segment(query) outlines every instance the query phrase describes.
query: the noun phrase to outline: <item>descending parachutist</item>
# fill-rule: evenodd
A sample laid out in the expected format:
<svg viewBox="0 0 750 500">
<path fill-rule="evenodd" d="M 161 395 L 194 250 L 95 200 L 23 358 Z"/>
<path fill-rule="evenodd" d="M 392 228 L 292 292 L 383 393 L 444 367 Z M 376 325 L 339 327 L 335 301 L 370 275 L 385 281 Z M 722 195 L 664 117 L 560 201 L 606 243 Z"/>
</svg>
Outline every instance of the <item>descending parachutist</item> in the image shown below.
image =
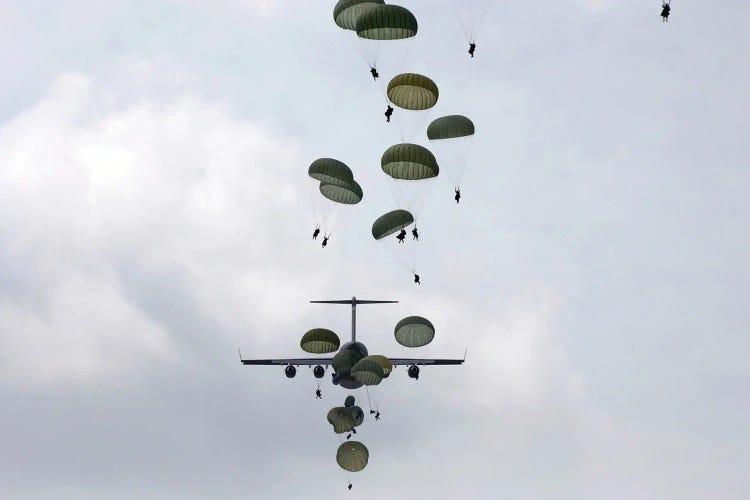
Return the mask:
<svg viewBox="0 0 750 500">
<path fill-rule="evenodd" d="M 331 237 L 326 235 L 323 240 L 322 243 L 322 247 L 325 248 L 327 246 L 328 240 Z"/>
<path fill-rule="evenodd" d="M 315 394 L 317 399 L 322 399 L 322 393 L 320 389 L 318 389 L 320 388 L 316 389 Z"/>
<path fill-rule="evenodd" d="M 412 231 L 413 239 L 414 240 L 418 241 L 419 239 L 418 230 L 416 226 L 415 226 Z"/>
<path fill-rule="evenodd" d="M 350 491 L 352 488 L 352 483 L 349 483 L 348 488 Z"/>
<path fill-rule="evenodd" d="M 315 241 L 320 232 L 320 228 L 319 227 L 315 227 L 317 228 L 314 230 L 312 239 Z"/>
<path fill-rule="evenodd" d="M 414 276 L 414 282 L 417 284 L 421 285 L 420 280 L 420 279 L 419 275 L 415 273 Z"/>
<path fill-rule="evenodd" d="M 385 114 L 386 118 L 386 122 L 389 123 L 394 110 L 389 104 L 387 107 L 387 109 L 384 114 Z"/>
<path fill-rule="evenodd" d="M 457 204 L 458 204 L 461 197 L 460 189 L 458 188 L 455 189 L 455 194 L 454 198 Z"/>
<path fill-rule="evenodd" d="M 400 233 L 397 235 L 397 239 L 398 239 L 400 244 L 403 243 L 406 236 L 406 232 L 405 229 L 402 228 Z"/>
<path fill-rule="evenodd" d="M 668 22 L 668 18 L 670 14 L 671 8 L 668 0 L 663 2 L 662 7 L 661 17 L 663 18 L 663 22 Z"/>
<path fill-rule="evenodd" d="M 376 81 L 379 76 L 379 75 L 375 67 L 371 67 L 370 73 Z"/>
<path fill-rule="evenodd" d="M 476 48 L 476 43 L 472 43 L 474 42 L 470 43 L 468 53 L 470 54 L 473 59 L 474 56 L 474 52 Z"/>
</svg>

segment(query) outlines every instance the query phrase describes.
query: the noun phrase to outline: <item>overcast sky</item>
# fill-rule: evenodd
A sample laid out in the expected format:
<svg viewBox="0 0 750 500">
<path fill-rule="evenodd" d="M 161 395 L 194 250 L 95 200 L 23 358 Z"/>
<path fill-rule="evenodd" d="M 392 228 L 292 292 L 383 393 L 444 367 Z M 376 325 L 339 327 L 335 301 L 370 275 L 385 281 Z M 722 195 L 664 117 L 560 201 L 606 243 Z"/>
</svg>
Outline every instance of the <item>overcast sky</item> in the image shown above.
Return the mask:
<svg viewBox="0 0 750 500">
<path fill-rule="evenodd" d="M 457 207 L 449 181 L 438 179 L 420 221 L 418 267 L 422 285 L 373 241 L 369 229 L 375 217 L 396 207 L 378 159 L 385 149 L 401 140 L 395 126 L 384 124 L 384 101 L 357 52 L 332 21 L 333 0 L 0 1 L 0 497 L 18 499 L 389 498 L 624 499 L 745 499 L 750 497 L 749 369 L 750 267 L 748 144 L 750 5 L 744 0 L 675 0 L 669 24 L 661 23 L 659 1 L 603 0 L 496 1 L 484 22 L 473 61 L 449 0 L 403 0 L 421 23 L 405 69 L 430 75 L 442 90 L 434 115 L 460 113 L 471 117 L 478 128 Z M 357 437 L 371 450 L 366 470 L 347 476 L 334 461 L 339 441 L 324 418 L 330 407 L 340 405 L 347 392 L 323 379 L 323 402 L 314 400 L 315 380 L 305 367 L 290 381 L 279 367 L 242 367 L 237 357 L 303 356 L 298 339 L 310 327 L 328 327 L 347 337 L 350 311 L 342 306 L 310 305 L 307 300 L 352 297 L 399 300 L 400 304 L 361 307 L 357 332 L 373 354 L 468 357 L 465 366 L 425 368 L 416 383 L 401 368 L 380 387 L 382 421 L 366 421 Z M 314 223 L 306 168 L 321 155 L 346 161 L 365 191 L 365 200 L 325 250 L 309 239 Z M 412 352 L 394 342 L 393 325 L 413 313 L 430 318 L 438 331 L 432 345 Z"/>
</svg>

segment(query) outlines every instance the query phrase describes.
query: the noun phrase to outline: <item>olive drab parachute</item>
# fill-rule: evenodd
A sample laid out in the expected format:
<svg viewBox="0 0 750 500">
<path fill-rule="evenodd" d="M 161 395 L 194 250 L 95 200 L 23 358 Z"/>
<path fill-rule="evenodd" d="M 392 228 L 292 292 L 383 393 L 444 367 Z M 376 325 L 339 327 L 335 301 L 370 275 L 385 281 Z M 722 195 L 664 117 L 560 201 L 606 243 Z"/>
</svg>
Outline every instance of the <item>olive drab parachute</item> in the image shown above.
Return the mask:
<svg viewBox="0 0 750 500">
<path fill-rule="evenodd" d="M 328 422 L 332 425 L 336 434 L 340 434 L 350 432 L 356 427 L 355 420 L 349 407 L 334 407 L 328 412 L 327 417 Z"/>
<path fill-rule="evenodd" d="M 436 84 L 429 78 L 423 75 L 412 73 L 404 73 L 393 77 L 388 84 L 387 93 L 389 100 L 398 107 L 408 110 L 417 111 L 422 111 L 431 108 L 437 103 L 439 96 L 439 90 Z"/>
<path fill-rule="evenodd" d="M 384 371 L 381 365 L 371 359 L 365 357 L 355 364 L 351 371 L 352 376 L 359 382 L 366 386 L 377 385 L 381 382 L 384 377 Z"/>
<path fill-rule="evenodd" d="M 342 204 L 350 205 L 359 203 L 363 197 L 363 192 L 359 184 L 355 180 L 349 183 L 341 185 L 322 182 L 319 187 L 321 194 L 326 198 L 334 202 Z"/>
<path fill-rule="evenodd" d="M 355 364 L 359 361 L 359 357 L 353 352 L 349 350 L 343 350 L 334 355 L 332 361 L 332 365 L 336 373 L 339 374 L 349 372 Z"/>
<path fill-rule="evenodd" d="M 475 131 L 474 123 L 467 117 L 460 115 L 448 115 L 436 119 L 428 126 L 427 133 L 428 139 L 432 141 L 460 138 L 474 135 Z"/>
<path fill-rule="evenodd" d="M 349 167 L 341 161 L 330 158 L 320 158 L 312 162 L 308 169 L 308 175 L 315 180 L 325 183 L 339 184 L 340 183 L 350 183 L 354 181 L 353 173 Z"/>
<path fill-rule="evenodd" d="M 369 359 L 380 365 L 383 370 L 383 378 L 387 378 L 390 374 L 393 369 L 393 366 L 390 360 L 386 357 L 382 355 L 368 355 L 365 359 Z"/>
<path fill-rule="evenodd" d="M 381 168 L 389 176 L 389 187 L 399 208 L 407 210 L 411 213 L 416 221 L 425 205 L 433 185 L 433 179 L 438 176 L 440 170 L 435 157 L 427 148 L 416 144 L 405 143 L 392 146 L 385 151 L 381 158 Z"/>
<path fill-rule="evenodd" d="M 425 346 L 431 342 L 435 335 L 435 329 L 431 322 L 425 318 L 418 316 L 412 316 L 401 319 L 397 324 L 394 330 L 394 334 L 397 342 L 403 346 L 413 348 Z"/>
<path fill-rule="evenodd" d="M 349 407 L 354 406 L 355 402 L 355 400 L 354 396 L 350 396 L 347 396 L 345 400 L 345 407 Z"/>
<path fill-rule="evenodd" d="M 451 183 L 456 190 L 460 188 L 470 149 L 472 145 L 475 132 L 475 125 L 470 119 L 462 115 L 448 115 L 433 120 L 427 128 L 427 136 Z"/>
<path fill-rule="evenodd" d="M 350 472 L 359 472 L 365 468 L 369 459 L 369 452 L 365 445 L 357 441 L 346 441 L 340 445 L 337 451 L 336 458 L 337 462 L 341 468 Z"/>
<path fill-rule="evenodd" d="M 422 146 L 415 144 L 406 143 L 394 145 L 388 148 L 383 154 L 381 158 L 381 169 L 390 177 L 397 180 L 417 181 L 429 179 L 435 177 L 439 174 L 439 167 L 435 157 L 430 151 Z"/>
<path fill-rule="evenodd" d="M 376 240 L 380 240 L 401 230 L 407 227 L 415 221 L 411 213 L 406 210 L 398 209 L 400 210 L 394 210 L 383 215 L 376 220 L 372 227 L 372 235 Z"/>
<path fill-rule="evenodd" d="M 414 73 L 402 73 L 392 78 L 388 83 L 387 92 L 388 99 L 396 106 L 401 109 L 394 114 L 393 120 L 398 128 L 402 140 L 411 141 L 424 126 L 439 98 L 439 90 L 435 82 L 426 76 Z"/>
<path fill-rule="evenodd" d="M 316 328 L 306 332 L 301 339 L 300 346 L 304 351 L 313 354 L 322 354 L 334 352 L 338 350 L 340 345 L 340 340 L 336 333 L 330 330 L 321 328 Z"/>
<path fill-rule="evenodd" d="M 415 36 L 418 31 L 418 22 L 414 15 L 407 9 L 401 6 L 390 4 L 382 4 L 380 5 L 375 5 L 363 11 L 356 19 L 355 28 L 358 37 L 365 39 L 376 40 L 394 40 L 410 38 Z"/>
<path fill-rule="evenodd" d="M 333 20 L 341 29 L 354 31 L 356 27 L 356 20 L 361 14 L 373 6 L 378 4 L 383 5 L 385 0 L 339 0 L 336 4 L 333 11 Z"/>
<path fill-rule="evenodd" d="M 319 158 L 311 163 L 308 169 L 308 175 L 319 183 L 317 187 L 311 194 L 316 227 L 322 227 L 325 236 L 330 236 L 335 229 L 339 229 L 345 222 L 352 212 L 351 207 L 359 203 L 363 197 L 363 190 L 355 180 L 351 169 L 344 163 L 338 160 L 330 158 Z"/>
</svg>

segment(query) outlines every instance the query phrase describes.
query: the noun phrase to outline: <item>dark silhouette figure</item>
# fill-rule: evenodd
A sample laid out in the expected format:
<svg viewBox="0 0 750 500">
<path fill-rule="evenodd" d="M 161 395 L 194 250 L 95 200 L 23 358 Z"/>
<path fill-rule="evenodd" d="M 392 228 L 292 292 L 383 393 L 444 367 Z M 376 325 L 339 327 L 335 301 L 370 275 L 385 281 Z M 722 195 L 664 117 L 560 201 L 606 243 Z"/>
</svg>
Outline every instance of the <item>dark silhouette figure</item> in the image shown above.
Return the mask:
<svg viewBox="0 0 750 500">
<path fill-rule="evenodd" d="M 371 414 L 375 414 L 376 413 L 375 410 L 370 410 L 369 414 L 370 413 Z"/>
<path fill-rule="evenodd" d="M 379 75 L 375 67 L 371 67 L 370 73 L 376 81 L 379 76 Z"/>
<path fill-rule="evenodd" d="M 419 275 L 415 273 L 414 276 L 414 282 L 419 285 L 421 285 L 420 280 L 420 279 Z"/>
<path fill-rule="evenodd" d="M 351 433 L 347 435 L 346 440 L 349 440 L 351 438 L 352 434 Z"/>
<path fill-rule="evenodd" d="M 317 228 L 314 230 L 312 239 L 315 241 L 320 232 L 320 228 L 319 227 L 315 227 Z"/>
<path fill-rule="evenodd" d="M 411 232 L 413 236 L 413 240 L 414 240 L 418 241 L 419 237 L 418 230 L 416 226 L 415 226 Z"/>
<path fill-rule="evenodd" d="M 458 204 L 461 197 L 460 189 L 456 188 L 455 190 L 455 194 L 454 198 L 457 204 Z"/>
<path fill-rule="evenodd" d="M 406 232 L 405 229 L 402 228 L 400 233 L 397 235 L 397 239 L 398 239 L 400 244 L 403 243 L 406 236 Z"/>
<path fill-rule="evenodd" d="M 377 422 L 380 418 L 380 414 L 379 411 L 378 412 L 377 411 L 375 415 L 375 419 Z"/>
<path fill-rule="evenodd" d="M 324 236 L 324 238 L 322 242 L 322 247 L 325 248 L 327 246 L 328 240 L 331 237 L 329 236 Z"/>
<path fill-rule="evenodd" d="M 356 429 L 353 429 L 353 434 L 357 434 L 357 433 Z"/>
<path fill-rule="evenodd" d="M 350 491 L 352 488 L 352 483 L 349 483 L 348 488 Z"/>
<path fill-rule="evenodd" d="M 386 118 L 386 122 L 389 123 L 394 110 L 389 104 L 387 107 L 387 109 L 384 114 L 385 114 Z"/>
<path fill-rule="evenodd" d="M 661 16 L 663 18 L 663 22 L 668 22 L 668 18 L 670 14 L 671 8 L 669 3 L 667 2 L 663 2 Z"/>
<path fill-rule="evenodd" d="M 316 398 L 318 399 L 322 399 L 322 393 L 320 389 L 319 388 L 315 390 Z"/>
<path fill-rule="evenodd" d="M 476 43 L 470 43 L 470 44 L 468 52 L 471 56 L 473 59 L 476 47 Z"/>
</svg>

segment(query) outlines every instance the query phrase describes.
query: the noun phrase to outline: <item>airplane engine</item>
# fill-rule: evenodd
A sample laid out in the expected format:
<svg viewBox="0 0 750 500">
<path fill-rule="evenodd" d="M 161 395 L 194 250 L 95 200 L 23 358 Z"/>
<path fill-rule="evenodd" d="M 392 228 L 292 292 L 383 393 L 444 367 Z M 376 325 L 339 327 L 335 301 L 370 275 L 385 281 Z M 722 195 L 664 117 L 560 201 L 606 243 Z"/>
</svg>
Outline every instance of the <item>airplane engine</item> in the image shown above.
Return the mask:
<svg viewBox="0 0 750 500">
<path fill-rule="evenodd" d="M 414 365 L 413 365 L 409 367 L 408 372 L 408 376 L 416 380 L 419 378 L 419 374 L 420 370 L 418 366 Z"/>
<path fill-rule="evenodd" d="M 293 365 L 288 365 L 285 369 L 285 374 L 287 378 L 294 378 L 296 374 L 296 369 Z"/>
<path fill-rule="evenodd" d="M 325 369 L 320 365 L 317 365 L 313 370 L 314 377 L 319 379 L 323 378 L 325 373 Z"/>
</svg>

